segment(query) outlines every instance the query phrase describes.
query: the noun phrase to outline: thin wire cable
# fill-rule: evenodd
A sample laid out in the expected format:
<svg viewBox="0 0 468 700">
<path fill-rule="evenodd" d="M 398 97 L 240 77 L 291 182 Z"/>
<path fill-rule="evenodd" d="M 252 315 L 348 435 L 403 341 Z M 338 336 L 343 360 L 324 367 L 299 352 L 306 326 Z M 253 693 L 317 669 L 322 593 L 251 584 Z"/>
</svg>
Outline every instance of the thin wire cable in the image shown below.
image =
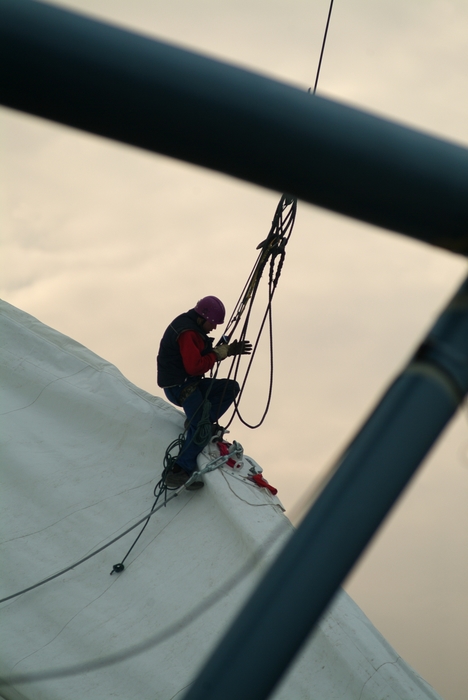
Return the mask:
<svg viewBox="0 0 468 700">
<path fill-rule="evenodd" d="M 159 486 L 159 492 L 155 499 L 151 510 L 143 526 L 132 544 L 125 555 L 119 563 L 113 565 L 113 568 L 109 575 L 122 572 L 124 569 L 124 563 L 142 535 L 148 524 L 151 516 L 155 508 L 160 497 L 163 493 L 167 494 L 167 490 L 161 480 L 159 481 L 155 489 Z M 167 501 L 167 497 L 162 505 L 166 506 Z"/>
<path fill-rule="evenodd" d="M 315 95 L 317 87 L 324 53 L 327 38 L 330 21 L 333 7 L 334 0 L 331 0 L 324 34 L 318 65 L 313 92 Z"/>
<path fill-rule="evenodd" d="M 166 484 L 166 479 L 167 475 L 183 451 L 191 443 L 185 444 L 184 432 L 170 444 L 166 450 L 163 462 L 163 470 L 161 478 L 154 488 L 155 501 L 144 525 L 125 555 L 120 562 L 114 565 L 110 574 L 121 573 L 124 569 L 124 563 L 142 535 L 148 524 L 151 516 L 160 498 L 164 495 L 164 506 L 169 500 L 167 494 L 168 490 L 175 490 L 169 488 Z M 203 401 L 195 413 L 190 424 L 199 410 L 203 413 L 198 423 L 196 431 L 192 437 L 191 442 L 205 446 L 211 437 L 211 426 L 208 415 L 211 405 L 207 398 L 212 385 L 210 385 Z M 174 456 L 170 453 L 177 447 L 179 452 Z M 205 428 L 208 424 L 209 429 Z"/>
<path fill-rule="evenodd" d="M 163 461 L 163 469 L 161 478 L 154 488 L 155 501 L 144 525 L 125 555 L 119 563 L 113 565 L 110 575 L 123 572 L 125 568 L 124 563 L 142 535 L 148 524 L 152 513 L 161 496 L 164 495 L 164 506 L 168 501 L 167 492 L 174 489 L 168 489 L 166 482 L 167 476 L 176 462 L 185 449 L 193 442 L 203 447 L 208 443 L 212 436 L 211 430 L 212 426 L 209 418 L 209 414 L 211 409 L 211 404 L 208 399 L 213 383 L 208 386 L 202 402 L 195 412 L 188 424 L 185 431 L 167 447 Z M 201 416 L 198 420 L 195 432 L 189 442 L 187 443 L 184 436 L 195 419 L 199 411 L 201 411 Z M 178 451 L 175 456 L 170 453 L 177 447 Z M 214 374 L 214 379 L 218 371 L 219 365 L 218 365 Z"/>
</svg>

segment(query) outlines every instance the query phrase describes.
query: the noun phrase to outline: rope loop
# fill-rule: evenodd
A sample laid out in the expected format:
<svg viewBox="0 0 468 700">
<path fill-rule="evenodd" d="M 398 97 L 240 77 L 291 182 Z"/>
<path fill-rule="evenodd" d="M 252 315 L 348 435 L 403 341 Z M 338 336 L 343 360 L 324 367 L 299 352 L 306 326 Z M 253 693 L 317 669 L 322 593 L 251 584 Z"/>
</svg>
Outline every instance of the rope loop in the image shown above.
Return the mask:
<svg viewBox="0 0 468 700">
<path fill-rule="evenodd" d="M 295 222 L 297 207 L 297 199 L 287 194 L 283 194 L 277 206 L 270 230 L 267 237 L 256 247 L 260 252 L 226 327 L 222 342 L 229 342 L 239 325 L 245 312 L 245 319 L 239 333 L 240 340 L 246 340 L 254 303 L 256 299 L 263 273 L 269 264 L 268 285 L 268 296 L 267 305 L 254 343 L 253 348 L 235 405 L 234 411 L 226 427 L 232 423 L 236 414 L 243 424 L 252 429 L 259 427 L 265 419 L 269 409 L 272 395 L 274 367 L 273 360 L 272 300 L 282 272 L 285 259 L 286 250 Z M 239 410 L 239 406 L 264 328 L 268 320 L 269 332 L 270 376 L 266 405 L 260 420 L 255 424 L 251 424 L 244 419 Z M 237 379 L 240 367 L 241 356 L 234 356 L 227 378 Z"/>
</svg>

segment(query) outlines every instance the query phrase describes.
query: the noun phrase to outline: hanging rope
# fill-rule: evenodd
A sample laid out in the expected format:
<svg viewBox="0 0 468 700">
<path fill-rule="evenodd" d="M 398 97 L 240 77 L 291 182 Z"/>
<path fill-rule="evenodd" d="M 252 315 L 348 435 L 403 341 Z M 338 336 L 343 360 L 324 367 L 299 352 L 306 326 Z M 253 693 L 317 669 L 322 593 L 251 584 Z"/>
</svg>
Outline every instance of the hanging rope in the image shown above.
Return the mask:
<svg viewBox="0 0 468 700">
<path fill-rule="evenodd" d="M 274 357 L 272 303 L 282 270 L 286 253 L 286 247 L 293 230 L 297 209 L 297 199 L 283 193 L 278 204 L 268 236 L 256 247 L 260 251 L 257 259 L 227 324 L 225 332 L 219 343 L 227 343 L 232 338 L 245 313 L 245 319 L 240 331 L 239 340 L 246 340 L 253 307 L 264 271 L 269 262 L 268 295 L 266 308 L 257 334 L 232 415 L 227 424 L 226 429 L 230 426 L 236 415 L 243 424 L 252 429 L 260 427 L 268 414 L 272 396 L 274 372 Z M 268 320 L 270 366 L 268 391 L 266 405 L 259 421 L 254 424 L 248 422 L 240 412 L 239 407 L 264 329 Z M 171 443 L 166 450 L 162 475 L 154 490 L 155 500 L 150 513 L 140 532 L 120 563 L 115 564 L 111 573 L 123 571 L 125 561 L 143 533 L 160 498 L 164 495 L 164 505 L 167 500 L 166 476 L 171 470 L 184 446 L 185 440 L 185 432 Z M 198 444 L 205 445 L 211 437 L 211 425 L 209 419 L 210 404 L 207 395 L 202 405 L 202 414 L 199 419 L 197 430 L 192 439 Z M 314 95 L 317 88 L 328 32 L 334 0 L 331 0 L 313 89 Z M 241 355 L 234 357 L 227 377 L 237 379 L 240 368 Z M 215 378 L 219 367 L 219 363 L 214 373 Z"/>
<path fill-rule="evenodd" d="M 244 313 L 245 317 L 239 336 L 241 341 L 246 339 L 253 308 L 265 268 L 269 265 L 268 292 L 267 304 L 253 347 L 244 377 L 240 383 L 241 389 L 235 403 L 235 408 L 227 427 L 231 424 L 235 414 L 248 427 L 253 429 L 259 427 L 264 421 L 269 409 L 272 394 L 274 370 L 273 355 L 273 338 L 272 301 L 281 275 L 286 253 L 286 247 L 291 235 L 295 221 L 297 206 L 296 200 L 288 195 L 283 195 L 277 207 L 268 236 L 257 247 L 260 251 L 257 259 L 227 324 L 225 333 L 220 342 L 228 342 L 240 325 Z M 266 406 L 258 423 L 252 424 L 245 420 L 238 409 L 259 345 L 261 337 L 267 321 L 269 330 L 270 376 Z M 235 356 L 232 361 L 228 376 L 237 380 L 239 372 L 241 356 Z"/>
<path fill-rule="evenodd" d="M 267 303 L 241 385 L 240 391 L 235 403 L 235 408 L 227 424 L 226 429 L 230 426 L 236 415 L 245 426 L 255 429 L 262 425 L 269 411 L 272 396 L 274 373 L 274 356 L 272 302 L 281 275 L 286 253 L 286 247 L 293 230 L 297 209 L 297 199 L 283 193 L 277 206 L 268 237 L 256 247 L 260 251 L 257 259 L 227 324 L 225 332 L 218 344 L 230 342 L 245 313 L 245 319 L 240 331 L 239 340 L 246 340 L 249 325 L 253 308 L 265 268 L 269 263 L 268 294 Z M 268 390 L 266 404 L 258 423 L 250 423 L 241 415 L 239 407 L 267 320 L 269 336 L 269 360 L 270 366 Z M 166 476 L 171 470 L 184 446 L 185 440 L 184 433 L 169 445 L 165 454 L 162 476 L 154 490 L 155 500 L 151 511 L 140 532 L 120 563 L 115 564 L 111 573 L 123 571 L 125 561 L 143 533 L 160 498 L 164 496 L 165 505 L 167 498 Z M 202 405 L 202 414 L 199 419 L 197 430 L 192 439 L 198 444 L 205 445 L 211 437 L 211 425 L 209 419 L 210 404 L 207 395 Z M 313 92 L 315 94 L 320 73 L 334 0 L 331 0 L 318 64 Z M 237 380 L 240 368 L 241 355 L 233 357 L 228 376 Z M 216 378 L 219 364 L 213 374 Z"/>
<path fill-rule="evenodd" d="M 261 251 L 227 325 L 225 333 L 219 342 L 229 342 L 239 324 L 243 314 L 247 311 L 246 318 L 240 334 L 240 340 L 246 339 L 253 306 L 257 293 L 261 278 L 268 261 L 270 261 L 270 269 L 268 285 L 268 301 L 241 386 L 241 390 L 235 403 L 235 409 L 227 425 L 228 428 L 236 414 L 244 425 L 252 429 L 258 428 L 264 422 L 270 406 L 272 394 L 274 370 L 273 353 L 272 300 L 280 277 L 285 257 L 285 249 L 291 235 L 295 220 L 297 208 L 297 200 L 289 195 L 283 194 L 277 207 L 269 235 L 257 248 Z M 264 328 L 267 319 L 269 331 L 270 376 L 266 406 L 260 419 L 256 424 L 251 424 L 244 419 L 239 410 L 239 406 Z M 314 83 L 313 94 L 316 94 L 333 7 L 334 0 L 330 0 L 330 4 Z M 237 379 L 241 359 L 241 355 L 233 358 L 228 376 Z"/>
<path fill-rule="evenodd" d="M 322 44 L 318 65 L 316 75 L 313 91 L 315 95 L 317 87 L 323 58 L 328 32 L 331 17 L 333 6 L 334 0 L 331 0 L 325 29 Z"/>
</svg>

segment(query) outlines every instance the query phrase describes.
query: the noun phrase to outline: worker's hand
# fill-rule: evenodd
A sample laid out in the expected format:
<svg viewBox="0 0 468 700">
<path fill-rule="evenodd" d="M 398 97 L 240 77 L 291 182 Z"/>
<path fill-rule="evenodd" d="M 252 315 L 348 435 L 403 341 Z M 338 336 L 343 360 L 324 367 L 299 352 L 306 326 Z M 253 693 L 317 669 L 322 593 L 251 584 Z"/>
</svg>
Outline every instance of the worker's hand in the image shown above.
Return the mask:
<svg viewBox="0 0 468 700">
<path fill-rule="evenodd" d="M 229 346 L 226 344 L 222 344 L 224 345 L 219 345 L 213 348 L 213 352 L 214 352 L 216 356 L 218 361 L 224 360 L 228 356 Z"/>
<path fill-rule="evenodd" d="M 251 354 L 252 350 L 252 345 L 248 340 L 239 341 L 235 340 L 226 347 L 228 347 L 227 356 L 242 355 Z"/>
</svg>

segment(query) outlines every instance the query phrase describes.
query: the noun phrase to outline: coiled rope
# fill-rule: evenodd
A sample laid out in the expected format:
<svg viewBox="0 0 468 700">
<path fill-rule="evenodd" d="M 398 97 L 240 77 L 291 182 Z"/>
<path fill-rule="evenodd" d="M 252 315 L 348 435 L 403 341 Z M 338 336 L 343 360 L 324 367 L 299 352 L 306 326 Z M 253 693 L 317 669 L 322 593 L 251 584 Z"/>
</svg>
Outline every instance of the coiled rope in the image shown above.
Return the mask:
<svg viewBox="0 0 468 700">
<path fill-rule="evenodd" d="M 297 209 L 297 199 L 284 193 L 279 201 L 268 237 L 256 247 L 261 251 L 227 325 L 225 333 L 220 342 L 228 342 L 233 335 L 245 311 L 246 317 L 240 335 L 240 340 L 246 339 L 253 306 L 264 270 L 269 260 L 270 264 L 268 287 L 268 302 L 259 329 L 241 386 L 241 390 L 235 402 L 235 409 L 226 427 L 230 426 L 236 414 L 244 425 L 252 429 L 260 428 L 268 413 L 272 397 L 274 370 L 273 343 L 272 301 L 282 270 L 285 258 L 285 250 L 294 226 Z M 252 424 L 245 420 L 240 412 L 239 407 L 265 325 L 267 319 L 269 331 L 269 345 L 270 367 L 268 392 L 265 408 L 258 423 Z M 334 0 L 331 0 L 329 7 L 313 89 L 308 91 L 315 95 L 317 89 L 329 28 L 333 8 Z M 237 379 L 241 360 L 241 355 L 233 358 L 228 376 Z"/>
<path fill-rule="evenodd" d="M 272 396 L 274 372 L 272 302 L 282 271 L 286 253 L 286 247 L 292 233 L 296 217 L 297 205 L 296 199 L 287 195 L 283 195 L 278 204 L 268 236 L 257 247 L 260 251 L 257 259 L 229 320 L 222 340 L 226 342 L 233 336 L 245 312 L 245 318 L 240 331 L 240 341 L 246 339 L 254 305 L 265 268 L 269 265 L 268 288 L 268 298 L 266 306 L 242 382 L 240 392 L 235 402 L 235 408 L 227 426 L 228 428 L 236 414 L 243 424 L 252 429 L 258 428 L 264 421 L 269 410 Z M 254 424 L 248 422 L 240 412 L 239 407 L 245 388 L 259 345 L 267 320 L 268 322 L 270 367 L 268 393 L 265 408 L 259 421 Z M 240 368 L 241 356 L 235 356 L 232 361 L 228 376 L 237 380 Z"/>
</svg>

